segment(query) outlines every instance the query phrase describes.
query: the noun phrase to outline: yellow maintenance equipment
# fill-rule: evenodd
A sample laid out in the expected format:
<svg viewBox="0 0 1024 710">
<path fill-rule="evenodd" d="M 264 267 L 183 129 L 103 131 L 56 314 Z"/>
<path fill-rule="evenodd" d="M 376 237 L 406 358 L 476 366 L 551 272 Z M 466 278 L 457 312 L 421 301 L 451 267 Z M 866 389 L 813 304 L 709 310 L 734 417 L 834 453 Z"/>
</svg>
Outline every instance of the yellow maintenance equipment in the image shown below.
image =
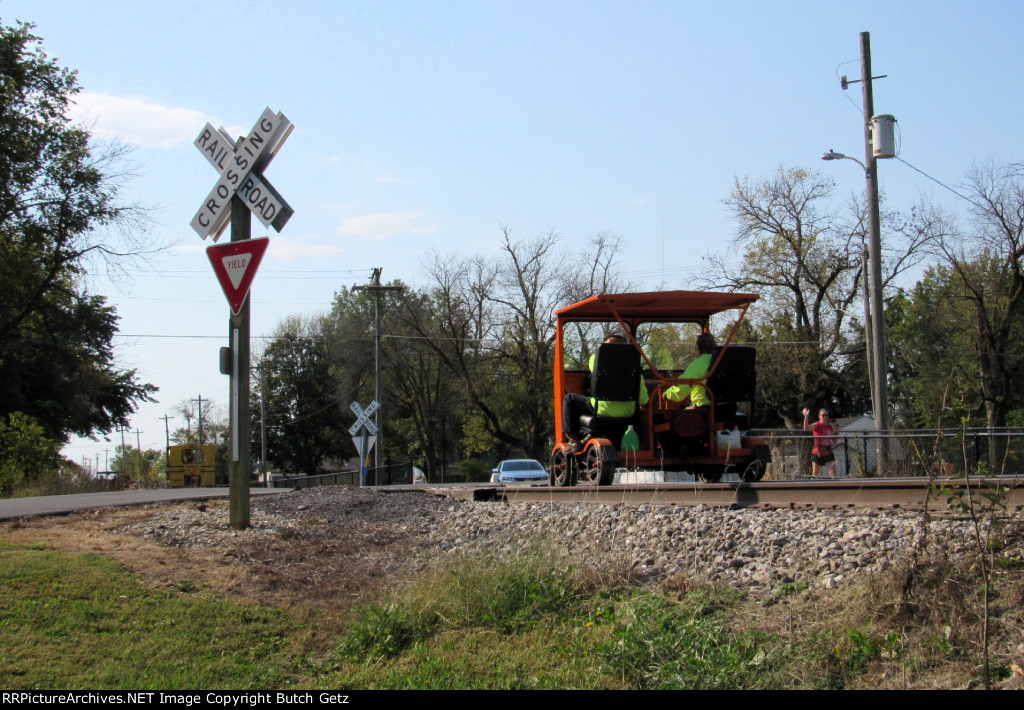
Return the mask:
<svg viewBox="0 0 1024 710">
<path fill-rule="evenodd" d="M 203 487 L 215 485 L 216 464 L 216 455 L 217 447 L 213 445 L 203 445 L 188 444 L 169 447 L 168 470 L 169 487 Z"/>
</svg>

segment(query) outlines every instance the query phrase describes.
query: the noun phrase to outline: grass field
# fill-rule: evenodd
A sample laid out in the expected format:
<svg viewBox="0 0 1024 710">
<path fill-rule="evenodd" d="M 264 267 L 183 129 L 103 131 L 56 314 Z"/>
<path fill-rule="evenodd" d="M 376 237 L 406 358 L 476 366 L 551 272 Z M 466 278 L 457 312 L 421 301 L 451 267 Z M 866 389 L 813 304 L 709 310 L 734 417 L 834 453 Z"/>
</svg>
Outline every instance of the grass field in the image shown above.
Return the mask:
<svg viewBox="0 0 1024 710">
<path fill-rule="evenodd" d="M 978 585 L 968 561 L 931 559 L 914 569 L 912 590 L 906 592 L 907 570 L 895 570 L 841 590 L 817 590 L 798 584 L 780 585 L 772 598 L 753 602 L 734 590 L 715 588 L 679 576 L 654 586 L 637 583 L 627 569 L 580 569 L 537 544 L 515 559 L 456 559 L 432 566 L 394 584 L 376 600 L 349 610 L 347 625 L 325 644 L 315 616 L 302 608 L 274 608 L 215 598 L 187 581 L 172 589 L 151 587 L 122 564 L 97 554 L 70 554 L 39 544 L 0 544 L 0 687 L 7 689 L 165 689 L 402 688 L 489 689 L 544 688 L 652 689 L 965 687 L 978 673 Z M 1012 566 L 998 576 L 994 601 L 993 677 L 1016 687 L 1023 640 L 1020 605 L 1024 594 L 1020 569 Z"/>
</svg>

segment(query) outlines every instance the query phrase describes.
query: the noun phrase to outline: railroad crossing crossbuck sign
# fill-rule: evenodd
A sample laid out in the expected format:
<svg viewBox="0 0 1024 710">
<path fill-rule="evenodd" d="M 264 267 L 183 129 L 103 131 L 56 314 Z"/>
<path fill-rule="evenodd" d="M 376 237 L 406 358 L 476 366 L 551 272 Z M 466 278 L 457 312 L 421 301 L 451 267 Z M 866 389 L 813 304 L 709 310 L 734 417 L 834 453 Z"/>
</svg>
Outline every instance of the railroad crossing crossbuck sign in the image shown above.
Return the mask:
<svg viewBox="0 0 1024 710">
<path fill-rule="evenodd" d="M 370 435 L 377 435 L 377 426 L 371 418 L 379 407 L 379 403 L 375 400 L 364 410 L 358 402 L 352 402 L 350 406 L 351 411 L 357 416 L 357 420 L 349 430 L 350 436 L 356 436 L 360 429 L 365 427 Z"/>
<path fill-rule="evenodd" d="M 378 429 L 371 416 L 379 409 L 379 403 L 374 399 L 365 410 L 355 401 L 351 403 L 350 408 L 357 418 L 356 423 L 348 429 L 361 461 L 367 456 L 374 446 Z M 361 467 L 365 474 L 365 466 L 361 464 Z"/>
<path fill-rule="evenodd" d="M 216 241 L 230 221 L 231 214 L 230 205 L 232 196 L 238 195 L 263 224 L 280 232 L 294 211 L 261 174 L 292 131 L 293 125 L 282 113 L 266 108 L 246 138 L 236 148 L 236 143 L 224 129 L 217 130 L 208 122 L 193 143 L 221 175 L 219 179 L 192 220 L 191 227 L 203 238 L 210 236 Z"/>
</svg>

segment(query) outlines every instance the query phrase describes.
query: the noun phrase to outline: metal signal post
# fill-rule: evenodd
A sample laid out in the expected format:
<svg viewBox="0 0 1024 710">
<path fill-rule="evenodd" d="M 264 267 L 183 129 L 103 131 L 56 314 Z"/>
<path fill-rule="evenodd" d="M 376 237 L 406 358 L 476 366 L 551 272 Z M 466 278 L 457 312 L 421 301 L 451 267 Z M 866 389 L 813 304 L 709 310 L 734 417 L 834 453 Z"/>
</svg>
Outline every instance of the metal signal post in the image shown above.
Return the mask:
<svg viewBox="0 0 1024 710">
<path fill-rule="evenodd" d="M 280 232 L 293 213 L 292 209 L 263 176 L 263 172 L 292 131 L 293 126 L 283 114 L 267 108 L 245 138 L 235 142 L 224 129 L 216 130 L 208 123 L 193 143 L 218 172 L 219 178 L 193 219 L 190 226 L 203 238 L 212 237 L 215 242 L 230 221 L 232 245 L 251 240 L 251 215 L 255 213 L 263 224 Z M 223 250 L 212 246 L 207 252 L 232 307 L 229 326 L 231 393 L 231 449 L 229 475 L 230 524 L 233 529 L 246 529 L 250 525 L 249 486 L 251 470 L 250 433 L 250 311 L 248 289 L 266 245 L 265 240 L 255 240 L 251 249 Z"/>
<path fill-rule="evenodd" d="M 250 435 L 249 373 L 250 365 L 250 299 L 246 298 L 239 312 L 231 316 L 229 323 L 229 335 L 233 357 L 233 364 L 231 376 L 231 452 L 229 468 L 229 511 L 230 527 L 242 531 L 250 526 L 250 498 L 249 483 L 251 466 Z M 234 196 L 231 205 L 231 243 L 246 240 L 251 238 L 251 213 L 241 198 Z"/>
</svg>

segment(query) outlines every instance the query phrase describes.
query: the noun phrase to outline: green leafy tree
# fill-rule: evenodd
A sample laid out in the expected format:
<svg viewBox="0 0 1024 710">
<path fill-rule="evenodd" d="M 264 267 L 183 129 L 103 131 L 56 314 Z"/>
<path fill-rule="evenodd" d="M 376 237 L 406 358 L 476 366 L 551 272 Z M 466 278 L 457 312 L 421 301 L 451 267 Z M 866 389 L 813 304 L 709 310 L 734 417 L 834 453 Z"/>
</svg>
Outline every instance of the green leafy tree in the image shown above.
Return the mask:
<svg viewBox="0 0 1024 710">
<path fill-rule="evenodd" d="M 337 403 L 337 423 L 342 441 L 336 455 L 346 457 L 357 456 L 348 431 L 355 418 L 349 406 L 356 400 L 365 408 L 375 397 L 375 374 L 374 293 L 367 291 L 341 288 L 335 295 L 330 315 L 313 323 L 317 335 L 326 345 L 330 376 Z M 381 396 L 382 420 L 385 441 L 393 441 L 392 425 L 395 419 L 394 401 L 389 384 L 391 369 L 387 364 L 388 349 L 385 349 L 383 387 Z M 392 327 L 389 316 L 396 293 L 384 291 L 381 295 L 382 319 L 382 331 L 385 343 Z"/>
<path fill-rule="evenodd" d="M 152 449 L 140 450 L 127 444 L 123 446 L 118 445 L 115 450 L 115 455 L 110 465 L 113 472 L 122 473 L 130 480 L 145 486 L 151 486 L 161 481 L 166 481 L 166 452 Z"/>
<path fill-rule="evenodd" d="M 1022 402 L 1020 382 L 1024 372 L 1024 354 L 1020 349 L 1024 336 L 1024 166 L 1017 164 L 976 167 L 968 175 L 965 190 L 972 204 L 970 221 L 963 227 L 948 219 L 937 232 L 935 242 L 967 315 L 964 325 L 969 328 L 987 426 L 993 430 L 1007 426 L 1010 413 Z M 989 437 L 990 462 L 997 466 L 1005 449 L 1005 438 Z"/>
<path fill-rule="evenodd" d="M 978 414 L 983 408 L 976 368 L 970 314 L 951 270 L 943 265 L 934 265 L 927 269 L 922 279 L 908 292 L 899 294 L 888 302 L 887 321 L 892 389 L 892 402 L 896 410 L 897 420 L 906 426 L 928 428 L 943 425 L 956 427 L 962 421 Z"/>
<path fill-rule="evenodd" d="M 907 299 L 900 301 L 894 325 L 905 338 L 894 347 L 897 382 L 902 397 L 901 406 L 920 420 L 935 419 L 944 412 L 939 400 L 955 402 L 961 421 L 984 419 L 985 426 L 996 432 L 1024 418 L 1024 395 L 1019 385 L 1024 373 L 1024 356 L 1019 345 L 1024 341 L 1024 168 L 1019 164 L 992 164 L 971 169 L 962 190 L 971 206 L 967 218 L 955 218 L 925 204 L 916 211 L 921 231 L 928 233 L 939 261 L 921 280 Z M 988 436 L 988 464 L 998 471 L 1005 462 L 1006 437 Z"/>
<path fill-rule="evenodd" d="M 471 406 L 458 380 L 432 347 L 403 321 L 403 315 L 416 311 L 416 322 L 425 323 L 440 316 L 429 294 L 412 291 L 402 295 L 401 302 L 388 309 L 384 319 L 384 355 L 386 367 L 383 380 L 386 403 L 384 422 L 388 452 L 393 460 L 410 460 L 423 464 L 427 474 L 434 480 L 441 480 L 441 473 L 451 460 L 461 458 L 460 444 L 463 438 L 463 413 Z"/>
<path fill-rule="evenodd" d="M 328 460 L 344 458 L 352 449 L 342 408 L 343 401 L 332 364 L 331 346 L 324 334 L 321 320 L 292 317 L 282 323 L 258 360 L 260 372 L 255 390 L 256 398 L 252 410 L 257 422 L 252 431 L 258 432 L 259 404 L 263 401 L 268 459 L 284 470 L 312 475 L 321 471 Z M 254 437 L 254 445 L 259 446 L 258 437 Z"/>
<path fill-rule="evenodd" d="M 624 288 L 614 271 L 620 241 L 611 235 L 595 236 L 593 254 L 577 261 L 557 249 L 558 235 L 550 234 L 531 240 L 515 240 L 505 228 L 498 259 L 478 256 L 467 259 L 435 256 L 428 266 L 432 282 L 426 289 L 384 292 L 381 296 L 383 360 L 381 401 L 386 452 L 394 460 L 408 459 L 424 465 L 432 478 L 438 478 L 451 459 L 512 452 L 545 458 L 551 431 L 554 309 L 598 292 Z M 337 292 L 331 313 L 325 318 L 287 320 L 263 353 L 254 389 L 253 432 L 259 431 L 259 403 L 264 403 L 268 459 L 286 470 L 313 471 L 326 461 L 355 454 L 347 431 L 353 420 L 347 405 L 354 400 L 367 404 L 374 394 L 374 296 L 371 292 L 342 289 Z"/>
<path fill-rule="evenodd" d="M 9 497 L 22 482 L 32 482 L 41 477 L 56 475 L 60 460 L 57 446 L 53 440 L 47 437 L 43 428 L 29 416 L 19 412 L 15 412 L 0 420 L 0 497 Z"/>
<path fill-rule="evenodd" d="M 95 150 L 88 133 L 68 118 L 68 105 L 78 90 L 75 73 L 49 59 L 28 26 L 0 27 L 0 284 L 0 417 L 23 411 L 38 423 L 50 439 L 63 440 L 71 433 L 82 435 L 110 431 L 117 423 L 126 421 L 139 402 L 147 400 L 156 387 L 139 382 L 135 371 L 121 371 L 115 366 L 111 341 L 117 327 L 117 315 L 102 297 L 88 294 L 81 279 L 89 262 L 111 266 L 142 251 L 131 235 L 139 224 L 140 210 L 117 201 L 123 153 L 117 149 Z"/>
</svg>

